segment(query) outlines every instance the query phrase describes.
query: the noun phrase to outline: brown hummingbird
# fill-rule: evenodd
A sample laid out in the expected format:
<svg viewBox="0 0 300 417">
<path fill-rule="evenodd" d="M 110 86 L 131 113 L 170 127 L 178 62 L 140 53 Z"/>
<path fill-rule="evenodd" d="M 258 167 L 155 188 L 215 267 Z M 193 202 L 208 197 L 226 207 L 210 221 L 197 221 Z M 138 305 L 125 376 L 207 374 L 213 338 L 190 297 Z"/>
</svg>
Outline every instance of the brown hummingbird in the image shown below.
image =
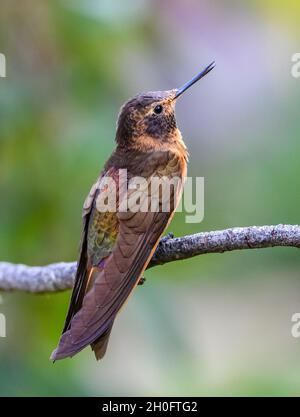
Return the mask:
<svg viewBox="0 0 300 417">
<path fill-rule="evenodd" d="M 106 163 L 97 181 L 93 186 L 84 204 L 83 213 L 83 230 L 79 260 L 73 291 L 63 331 L 57 348 L 52 354 L 51 359 L 56 360 L 71 357 L 90 344 L 98 361 L 105 355 L 112 326 L 119 311 L 141 278 L 159 242 L 160 238 L 171 220 L 182 192 L 183 183 L 187 172 L 188 153 L 175 119 L 175 104 L 177 99 L 191 86 L 211 71 L 216 66 L 213 62 L 179 89 L 142 93 L 127 101 L 122 107 L 118 118 L 116 134 L 116 148 Z M 164 196 L 164 188 L 159 187 L 159 191 L 153 189 L 153 177 L 166 180 L 179 179 L 168 194 L 168 208 L 163 204 Z M 144 180 L 143 186 L 134 188 L 129 184 L 136 178 Z M 139 210 L 128 207 L 128 200 L 139 201 Z M 115 202 L 114 209 L 106 203 L 109 199 Z M 127 175 L 121 186 L 121 173 Z"/>
</svg>

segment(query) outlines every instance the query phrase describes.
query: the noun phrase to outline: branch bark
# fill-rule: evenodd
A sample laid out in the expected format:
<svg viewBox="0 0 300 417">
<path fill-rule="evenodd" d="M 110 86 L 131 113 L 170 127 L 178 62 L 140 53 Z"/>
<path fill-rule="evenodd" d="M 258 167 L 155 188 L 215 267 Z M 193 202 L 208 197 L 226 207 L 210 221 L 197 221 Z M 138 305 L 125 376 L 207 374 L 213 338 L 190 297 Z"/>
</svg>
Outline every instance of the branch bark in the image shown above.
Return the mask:
<svg viewBox="0 0 300 417">
<path fill-rule="evenodd" d="M 277 225 L 275 226 L 266 226 L 238 227 L 224 230 L 199 233 L 177 238 L 173 238 L 169 236 L 162 238 L 150 263 L 148 268 L 174 261 L 187 259 L 199 255 L 211 253 L 222 253 L 228 251 L 247 249 L 255 249 L 279 246 L 284 246 L 300 248 L 300 225 Z M 66 263 L 62 262 L 43 266 L 29 266 L 4 262 L 0 262 L 0 290 L 7 291 L 11 291 L 16 290 L 34 293 L 56 292 L 72 288 L 76 269 L 76 262 Z"/>
</svg>

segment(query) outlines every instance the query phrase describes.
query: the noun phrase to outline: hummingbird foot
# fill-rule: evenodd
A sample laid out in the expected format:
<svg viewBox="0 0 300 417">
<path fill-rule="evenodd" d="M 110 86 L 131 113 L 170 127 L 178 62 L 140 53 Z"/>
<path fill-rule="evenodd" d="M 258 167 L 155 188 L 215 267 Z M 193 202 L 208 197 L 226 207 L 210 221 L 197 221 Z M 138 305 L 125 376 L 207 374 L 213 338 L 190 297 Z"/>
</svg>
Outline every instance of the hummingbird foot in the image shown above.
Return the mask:
<svg viewBox="0 0 300 417">
<path fill-rule="evenodd" d="M 161 243 L 163 243 L 169 240 L 174 238 L 174 234 L 171 232 L 168 233 L 160 239 L 159 245 Z"/>
<path fill-rule="evenodd" d="M 146 279 L 145 277 L 141 277 L 139 280 L 138 285 L 143 285 L 145 283 Z"/>
</svg>

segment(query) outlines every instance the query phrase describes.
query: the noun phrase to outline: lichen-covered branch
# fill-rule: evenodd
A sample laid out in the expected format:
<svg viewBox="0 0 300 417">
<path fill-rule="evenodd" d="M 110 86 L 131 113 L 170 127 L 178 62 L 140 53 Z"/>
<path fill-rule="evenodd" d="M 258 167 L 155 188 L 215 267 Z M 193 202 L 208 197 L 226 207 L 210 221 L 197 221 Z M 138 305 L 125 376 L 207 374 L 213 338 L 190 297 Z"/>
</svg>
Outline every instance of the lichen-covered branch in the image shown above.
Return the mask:
<svg viewBox="0 0 300 417">
<path fill-rule="evenodd" d="M 204 232 L 177 238 L 168 237 L 162 238 L 150 263 L 148 268 L 174 261 L 187 259 L 198 255 L 212 253 L 222 253 L 228 251 L 247 249 L 255 249 L 279 246 L 286 246 L 300 248 L 300 225 L 277 225 L 275 226 L 262 226 L 240 227 L 217 231 Z M 35 293 L 53 292 L 65 290 L 71 288 L 73 284 L 76 268 L 76 262 L 66 263 L 62 262 L 43 266 L 29 266 L 0 262 L 0 290 L 7 291 L 17 290 Z"/>
</svg>

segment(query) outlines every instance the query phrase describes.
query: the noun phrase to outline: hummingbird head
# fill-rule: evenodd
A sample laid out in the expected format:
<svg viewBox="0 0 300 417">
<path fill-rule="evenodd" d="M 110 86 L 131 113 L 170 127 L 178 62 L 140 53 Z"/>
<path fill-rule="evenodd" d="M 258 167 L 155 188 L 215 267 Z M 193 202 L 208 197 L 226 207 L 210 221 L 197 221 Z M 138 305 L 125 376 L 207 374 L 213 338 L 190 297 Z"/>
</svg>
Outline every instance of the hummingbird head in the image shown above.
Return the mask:
<svg viewBox="0 0 300 417">
<path fill-rule="evenodd" d="M 151 144 L 156 146 L 163 143 L 171 142 L 181 136 L 176 124 L 175 113 L 175 105 L 177 100 L 187 89 L 211 71 L 216 64 L 213 62 L 207 67 L 180 88 L 164 91 L 148 92 L 139 94 L 128 101 L 121 108 L 117 124 L 116 140 L 119 145 L 128 146 L 132 145 L 138 147 L 143 147 L 143 143 Z"/>
</svg>

